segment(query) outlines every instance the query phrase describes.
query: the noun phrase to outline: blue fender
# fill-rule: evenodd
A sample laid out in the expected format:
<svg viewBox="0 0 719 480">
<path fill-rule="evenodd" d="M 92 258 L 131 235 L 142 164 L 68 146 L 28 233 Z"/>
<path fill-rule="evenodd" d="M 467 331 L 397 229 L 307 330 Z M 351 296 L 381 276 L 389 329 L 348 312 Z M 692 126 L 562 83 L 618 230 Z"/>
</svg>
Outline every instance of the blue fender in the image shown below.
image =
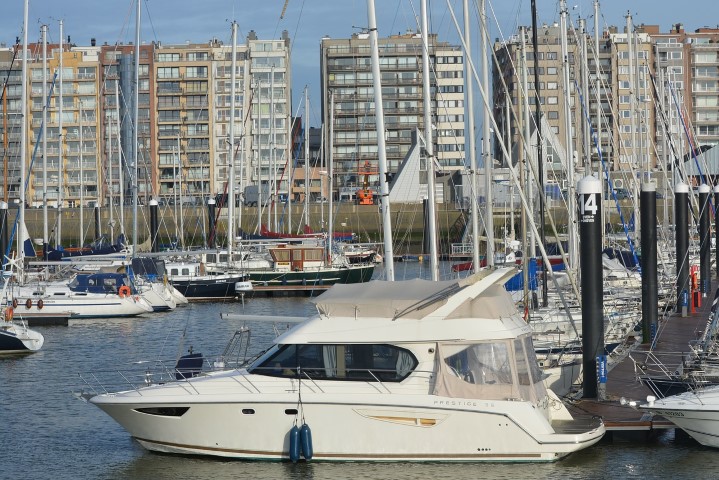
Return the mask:
<svg viewBox="0 0 719 480">
<path fill-rule="evenodd" d="M 307 460 L 311 460 L 313 455 L 312 436 L 310 427 L 305 423 L 300 429 L 300 442 L 301 450 L 303 457 Z"/>
<path fill-rule="evenodd" d="M 289 432 L 289 455 L 290 459 L 293 463 L 297 463 L 300 457 L 300 429 L 295 424 Z"/>
</svg>

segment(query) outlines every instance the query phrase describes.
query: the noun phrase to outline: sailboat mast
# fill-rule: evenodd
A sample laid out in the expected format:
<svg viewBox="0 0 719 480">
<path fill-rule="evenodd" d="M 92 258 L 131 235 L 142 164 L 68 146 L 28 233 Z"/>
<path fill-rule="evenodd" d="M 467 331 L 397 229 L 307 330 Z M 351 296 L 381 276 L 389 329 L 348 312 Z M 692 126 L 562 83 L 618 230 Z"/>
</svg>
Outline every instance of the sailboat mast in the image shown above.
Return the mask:
<svg viewBox="0 0 719 480">
<path fill-rule="evenodd" d="M 179 194 L 179 203 L 180 213 L 179 217 L 180 229 L 180 234 L 178 237 L 178 244 L 181 250 L 185 249 L 184 248 L 184 214 L 183 209 L 184 205 L 183 196 L 183 185 L 182 181 L 183 175 L 182 169 L 181 150 L 181 142 L 180 137 L 178 134 L 177 143 L 177 159 L 179 178 L 178 180 L 179 184 L 178 192 Z"/>
<path fill-rule="evenodd" d="M 272 202 L 274 190 L 274 177 L 273 173 L 274 165 L 274 161 L 272 136 L 273 126 L 272 127 L 273 119 L 273 104 L 272 89 L 273 91 L 272 82 L 272 73 L 269 80 L 269 126 L 270 128 L 268 136 L 269 152 L 269 165 L 267 185 L 268 185 L 267 196 L 267 201 L 266 222 L 267 228 L 276 232 L 277 231 L 272 224 L 272 220 L 271 215 L 273 206 Z"/>
<path fill-rule="evenodd" d="M 533 216 L 533 200 L 531 175 L 525 175 L 532 170 L 528 163 L 532 159 L 527 154 L 530 145 L 525 144 L 518 150 L 521 161 L 517 163 L 521 167 L 520 172 L 521 189 L 526 189 L 529 209 L 522 209 L 521 224 L 523 255 L 523 285 L 525 305 L 532 305 L 529 301 L 529 276 L 530 262 L 535 263 L 534 257 L 536 253 L 536 238 L 533 231 L 527 237 L 527 220 L 529 215 Z M 526 27 L 520 27 L 521 51 L 521 82 L 523 95 L 517 97 L 522 109 L 523 129 L 523 143 L 531 143 L 529 99 L 527 58 L 526 51 Z"/>
<path fill-rule="evenodd" d="M 634 31 L 631 14 L 627 12 L 626 19 L 626 23 L 629 69 L 630 104 L 631 152 L 630 160 L 632 170 L 641 168 L 641 163 L 638 158 L 639 149 L 637 147 L 637 133 L 636 116 L 639 112 L 638 108 L 637 89 L 638 80 L 635 75 L 636 71 L 634 66 L 636 54 L 634 40 Z M 639 197 L 641 179 L 632 178 L 632 183 L 631 183 L 634 212 L 635 235 L 640 232 Z"/>
<path fill-rule="evenodd" d="M 333 191 L 334 184 L 333 179 L 333 151 L 334 117 L 334 92 L 330 92 L 330 106 L 329 139 L 329 152 L 327 152 L 327 174 L 329 186 L 328 191 L 328 238 L 327 236 L 328 253 L 327 257 L 331 266 L 332 258 L 332 247 L 334 232 Z M 323 141 L 321 145 L 325 145 Z"/>
<path fill-rule="evenodd" d="M 48 215 L 47 192 L 47 182 L 48 178 L 47 173 L 47 111 L 48 104 L 47 95 L 47 25 L 41 25 L 42 45 L 42 66 L 43 70 L 42 75 L 42 100 L 43 104 L 42 111 L 42 149 L 43 187 L 42 191 L 43 213 L 43 259 L 48 260 L 48 237 Z"/>
<path fill-rule="evenodd" d="M 430 81 L 431 71 L 429 63 L 429 51 L 427 9 L 427 0 L 421 0 L 421 32 L 423 47 L 422 58 L 423 70 L 422 74 L 423 82 L 423 89 L 424 129 L 426 160 L 427 182 L 427 198 L 428 210 L 427 219 L 428 229 L 431 279 L 435 281 L 439 280 L 439 273 L 436 229 L 435 174 L 435 160 L 433 144 L 431 108 L 431 94 Z"/>
<path fill-rule="evenodd" d="M 120 107 L 119 98 L 119 81 L 116 81 L 115 86 L 115 104 L 116 110 L 117 136 L 118 154 L 117 158 L 118 172 L 119 196 L 120 228 L 120 234 L 124 235 L 125 231 L 124 202 L 124 169 L 122 159 L 121 127 Z"/>
<path fill-rule="evenodd" d="M 58 182 L 57 215 L 56 248 L 61 247 L 62 237 L 62 216 L 64 197 L 64 158 L 63 154 L 64 150 L 63 113 L 63 81 L 64 77 L 63 66 L 64 49 L 63 38 L 64 33 L 63 31 L 64 23 L 60 19 L 59 24 L 59 80 L 58 111 Z"/>
<path fill-rule="evenodd" d="M 606 184 L 603 180 L 603 162 L 609 163 L 608 152 L 602 151 L 602 113 L 601 92 L 603 88 L 603 83 L 601 79 L 601 70 L 599 58 L 599 41 L 600 37 L 599 22 L 599 0 L 594 0 L 593 4 L 594 12 L 594 42 L 595 88 L 596 115 L 595 124 L 595 132 L 596 144 L 599 145 L 603 159 L 599 159 L 597 171 L 597 178 L 601 179 L 600 187 L 601 198 L 604 198 L 604 193 L 606 189 Z M 608 202 L 602 202 L 602 226 L 606 223 Z M 605 229 L 602 229 L 602 245 L 604 245 L 606 234 Z"/>
<path fill-rule="evenodd" d="M 235 202 L 235 140 L 234 134 L 236 103 L 236 64 L 237 34 L 237 21 L 232 21 L 231 78 L 231 86 L 230 91 L 231 95 L 230 108 L 229 141 L 229 151 L 228 180 L 229 184 L 228 193 L 228 218 L 227 237 L 228 261 L 232 261 L 234 232 Z M 209 220 L 214 221 L 214 219 Z"/>
<path fill-rule="evenodd" d="M 477 176 L 478 170 L 476 154 L 474 116 L 474 83 L 469 66 L 469 62 L 465 61 L 465 78 L 467 116 L 467 130 L 464 137 L 468 140 L 468 150 L 470 161 L 470 183 L 471 187 L 470 202 L 470 211 L 472 230 L 472 271 L 476 273 L 480 268 L 479 241 L 479 221 L 477 195 Z M 472 54 L 471 47 L 470 22 L 470 14 L 468 0 L 463 0 L 463 11 L 465 55 L 466 58 L 471 58 Z"/>
<path fill-rule="evenodd" d="M 567 42 L 567 22 L 568 12 L 565 0 L 560 0 L 560 28 L 564 91 L 564 109 L 565 139 L 564 138 L 566 157 L 565 163 L 567 182 L 567 207 L 570 220 L 568 231 L 568 253 L 569 257 L 568 262 L 570 267 L 576 270 L 579 266 L 577 226 L 572 220 L 576 214 L 575 181 L 574 175 L 575 169 L 575 165 L 572 144 L 572 111 L 570 103 L 570 94 L 571 90 L 569 64 L 569 56 Z"/>
<path fill-rule="evenodd" d="M 506 140 L 508 149 L 510 155 L 507 159 L 508 162 L 512 162 L 512 155 L 511 157 L 512 150 L 511 145 L 512 141 L 511 118 L 512 109 L 511 104 L 512 100 L 510 95 L 508 93 L 505 97 L 505 116 L 506 120 L 505 129 Z M 515 221 L 514 216 L 515 212 L 514 205 L 514 190 L 515 186 L 512 182 L 509 186 L 510 217 L 509 234 L 510 240 L 514 240 L 516 235 L 515 228 Z M 509 245 L 505 236 L 505 251 Z M 523 169 L 519 163 L 518 166 L 521 173 Z"/>
<path fill-rule="evenodd" d="M 490 150 L 490 117 L 493 115 L 487 103 L 484 112 L 482 142 L 482 152 L 484 163 L 485 185 L 485 204 L 486 208 L 485 221 L 485 229 L 487 238 L 486 261 L 486 265 L 489 267 L 494 265 L 494 254 L 495 250 L 494 239 L 494 218 L 492 200 L 492 184 L 493 166 L 492 153 Z M 481 54 L 482 84 L 485 92 L 489 91 L 489 69 L 487 55 L 487 37 L 488 33 L 487 28 L 486 0 L 480 0 L 480 24 L 481 32 L 480 36 L 481 40 L 480 45 Z"/>
<path fill-rule="evenodd" d="M 107 133 L 106 138 L 106 161 L 108 176 L 107 182 L 108 190 L 109 220 L 110 242 L 114 241 L 114 217 L 113 213 L 114 207 L 113 202 L 114 198 L 113 181 L 112 150 L 112 130 L 111 125 L 112 119 L 110 116 L 106 116 L 106 129 Z"/>
<path fill-rule="evenodd" d="M 261 166 L 262 164 L 262 122 L 263 118 L 262 111 L 262 85 L 261 80 L 254 84 L 257 92 L 258 110 L 257 149 L 258 160 L 257 163 L 257 200 L 256 204 L 257 212 L 257 228 L 261 230 L 262 220 L 262 208 L 263 204 L 262 185 L 262 180 L 261 176 L 262 170 Z"/>
<path fill-rule="evenodd" d="M 533 62 L 534 72 L 534 87 L 535 109 L 534 113 L 537 142 L 537 156 L 538 188 L 542 190 L 539 196 L 540 205 L 539 222 L 539 244 L 543 246 L 546 245 L 545 229 L 545 196 L 543 191 L 544 187 L 544 171 L 541 118 L 540 91 L 539 63 L 538 46 L 538 32 L 536 0 L 531 0 L 532 26 L 532 41 L 534 56 Z M 542 306 L 546 307 L 548 304 L 548 282 L 546 280 L 542 282 Z M 535 245 L 533 244 L 530 258 L 534 258 L 536 254 L 534 250 Z"/>
<path fill-rule="evenodd" d="M 309 184 L 310 183 L 309 176 L 309 98 L 309 91 L 307 86 L 305 86 L 305 105 L 304 126 L 304 144 L 305 160 L 304 165 L 305 177 L 304 214 L 305 224 L 309 226 L 309 197 L 310 193 Z"/>
<path fill-rule="evenodd" d="M 25 189 L 27 172 L 26 170 L 27 126 L 27 62 L 28 50 L 27 46 L 28 40 L 28 7 L 29 0 L 25 0 L 24 5 L 23 46 L 21 77 L 21 118 L 20 151 L 21 158 L 20 165 L 20 173 L 21 179 L 19 193 L 19 206 L 17 234 L 17 258 L 22 258 L 23 254 L 25 223 L 25 213 L 26 193 Z M 19 275 L 22 281 L 23 275 Z"/>
<path fill-rule="evenodd" d="M 368 20 L 371 55 L 371 62 L 373 82 L 376 124 L 378 147 L 378 160 L 380 187 L 380 208 L 383 233 L 384 259 L 386 279 L 394 282 L 394 265 L 390 208 L 387 178 L 388 169 L 386 155 L 385 130 L 379 61 L 378 38 L 374 0 L 367 0 L 368 10 Z"/>
<path fill-rule="evenodd" d="M 277 193 L 280 191 L 277 183 L 277 171 L 276 144 L 275 111 L 274 86 L 275 80 L 275 68 L 273 64 L 271 68 L 270 83 L 270 121 L 271 161 L 272 169 L 273 187 L 270 193 L 270 198 L 272 198 L 272 206 L 274 218 L 274 231 L 279 232 L 278 219 L 278 202 Z"/>
<path fill-rule="evenodd" d="M 80 232 L 79 246 L 82 247 L 84 246 L 84 201 L 84 186 L 83 177 L 84 173 L 83 168 L 84 159 L 83 152 L 83 102 L 81 99 L 79 102 L 79 174 L 79 181 L 80 185 L 79 190 L 79 210 Z"/>
<path fill-rule="evenodd" d="M 582 90 L 582 95 L 585 100 L 587 110 L 589 110 L 589 90 L 588 57 L 588 38 L 585 19 L 579 18 L 579 24 L 581 47 L 581 68 Z M 590 134 L 591 125 L 587 121 L 582 121 L 582 130 L 583 160 L 585 163 L 585 176 L 591 175 Z M 599 102 L 596 107 L 599 112 Z M 596 80 L 599 81 L 599 75 Z M 579 105 L 581 111 L 581 105 Z"/>
<path fill-rule="evenodd" d="M 133 162 L 132 188 L 133 198 L 133 258 L 135 256 L 138 244 L 138 193 L 138 166 L 139 156 L 138 133 L 139 103 L 139 77 L 140 47 L 140 25 L 141 5 L 140 0 L 137 0 L 136 17 L 136 24 L 134 56 L 134 78 L 132 132 Z"/>
</svg>

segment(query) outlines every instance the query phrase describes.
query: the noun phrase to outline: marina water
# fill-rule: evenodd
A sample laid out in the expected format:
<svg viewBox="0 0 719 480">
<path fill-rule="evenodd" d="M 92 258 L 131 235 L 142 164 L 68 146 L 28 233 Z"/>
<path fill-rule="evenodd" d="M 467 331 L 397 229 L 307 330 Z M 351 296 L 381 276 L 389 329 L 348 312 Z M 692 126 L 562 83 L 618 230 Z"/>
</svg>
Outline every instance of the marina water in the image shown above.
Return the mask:
<svg viewBox="0 0 719 480">
<path fill-rule="evenodd" d="M 47 339 L 41 352 L 26 356 L 0 358 L 2 449 L 1 479 L 292 479 L 297 478 L 320 479 L 507 479 L 702 478 L 716 478 L 716 452 L 669 430 L 650 442 L 606 441 L 551 464 L 308 463 L 252 462 L 151 453 L 132 440 L 118 424 L 103 412 L 72 394 L 84 387 L 78 373 L 131 369 L 137 362 L 173 359 L 191 349 L 210 357 L 219 355 L 240 324 L 220 319 L 220 313 L 270 314 L 298 316 L 314 312 L 314 305 L 305 297 L 249 298 L 244 302 L 191 304 L 171 312 L 150 314 L 135 318 L 72 321 L 68 327 L 36 327 Z M 251 354 L 267 348 L 275 333 L 271 324 L 250 324 L 252 332 Z M 419 263 L 397 263 L 396 278 L 426 277 L 429 273 L 426 265 Z M 259 435 L 263 432 L 237 432 L 238 435 Z M 449 266 L 443 265 L 442 271 L 447 273 Z"/>
</svg>

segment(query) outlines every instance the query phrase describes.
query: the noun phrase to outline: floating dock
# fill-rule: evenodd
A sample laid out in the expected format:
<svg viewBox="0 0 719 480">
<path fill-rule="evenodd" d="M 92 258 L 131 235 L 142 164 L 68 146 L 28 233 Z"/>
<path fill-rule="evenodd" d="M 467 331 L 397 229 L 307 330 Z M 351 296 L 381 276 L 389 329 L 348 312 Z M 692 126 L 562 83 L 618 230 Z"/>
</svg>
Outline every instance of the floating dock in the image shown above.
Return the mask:
<svg viewBox="0 0 719 480">
<path fill-rule="evenodd" d="M 645 403 L 647 395 L 655 395 L 650 389 L 639 382 L 637 377 L 641 373 L 641 366 L 646 364 L 649 355 L 660 358 L 662 362 L 671 367 L 681 364 L 684 355 L 689 352 L 689 342 L 698 339 L 703 332 L 709 317 L 713 297 L 702 297 L 702 305 L 693 313 L 689 313 L 684 317 L 679 313 L 672 313 L 659 320 L 657 340 L 654 348 L 650 349 L 650 343 L 636 344 L 628 349 L 623 358 L 608 371 L 607 378 L 605 399 L 590 399 L 564 400 L 571 412 L 602 416 L 609 438 L 620 436 L 649 440 L 662 430 L 679 428 L 661 416 L 653 416 L 630 406 L 629 402 Z M 712 284 L 708 291 L 713 292 L 716 288 L 716 284 Z"/>
</svg>

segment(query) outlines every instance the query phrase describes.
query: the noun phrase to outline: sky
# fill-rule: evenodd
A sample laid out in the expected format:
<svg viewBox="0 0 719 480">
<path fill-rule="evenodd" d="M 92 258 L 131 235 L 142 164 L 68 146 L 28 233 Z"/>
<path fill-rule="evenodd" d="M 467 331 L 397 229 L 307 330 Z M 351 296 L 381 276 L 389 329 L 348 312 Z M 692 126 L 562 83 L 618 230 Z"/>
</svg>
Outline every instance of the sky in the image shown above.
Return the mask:
<svg viewBox="0 0 719 480">
<path fill-rule="evenodd" d="M 367 0 L 287 0 L 283 16 L 284 0 L 140 0 L 142 4 L 141 42 L 160 41 L 164 44 L 201 43 L 217 38 L 230 45 L 231 20 L 238 21 L 239 39 L 244 39 L 250 30 L 255 30 L 259 39 L 277 39 L 287 29 L 292 42 L 293 114 L 297 111 L 305 86 L 309 86 L 311 126 L 320 126 L 319 64 L 320 60 L 319 46 L 322 37 L 345 38 L 367 26 Z M 48 42 L 58 43 L 59 39 L 59 19 L 64 21 L 64 32 L 76 45 L 90 45 L 91 38 L 96 38 L 97 45 L 134 42 L 136 0 L 29 0 L 28 33 L 29 42 L 39 41 L 41 24 L 48 24 Z M 716 0 L 600 0 L 600 26 L 625 26 L 627 12 L 631 13 L 635 24 L 659 24 L 663 33 L 676 23 L 683 23 L 686 30 L 691 31 L 701 27 L 717 27 L 719 16 Z M 517 31 L 517 25 L 531 25 L 531 0 L 487 0 L 488 22 L 492 39 L 507 38 Z M 375 0 L 378 31 L 381 37 L 417 29 L 420 11 L 420 0 Z M 462 23 L 462 0 L 429 0 L 430 32 L 438 34 L 439 39 L 458 44 L 458 35 L 448 5 L 454 10 L 458 22 Z M 24 0 L 4 0 L 0 20 L 0 41 L 8 46 L 14 44 L 16 37 L 22 38 Z M 571 21 L 586 17 L 589 28 L 593 32 L 593 0 L 567 0 Z M 559 2 L 555 0 L 536 0 L 539 25 L 559 22 Z M 468 0 L 473 19 L 472 26 L 477 26 L 477 0 Z M 479 33 L 473 32 L 473 52 L 478 52 Z"/>
</svg>

